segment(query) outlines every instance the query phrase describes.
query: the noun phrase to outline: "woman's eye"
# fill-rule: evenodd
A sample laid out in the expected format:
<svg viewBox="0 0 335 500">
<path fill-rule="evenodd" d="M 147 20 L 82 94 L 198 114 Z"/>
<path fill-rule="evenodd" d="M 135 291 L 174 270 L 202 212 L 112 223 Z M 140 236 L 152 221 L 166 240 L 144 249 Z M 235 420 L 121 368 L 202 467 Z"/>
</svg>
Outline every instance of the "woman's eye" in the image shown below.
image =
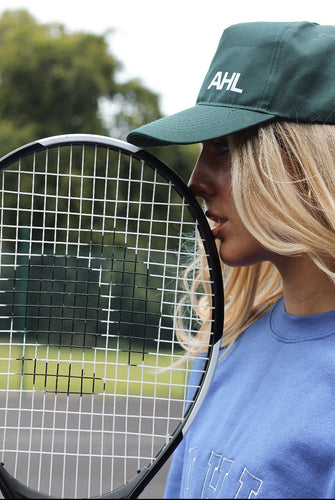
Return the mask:
<svg viewBox="0 0 335 500">
<path fill-rule="evenodd" d="M 221 154 L 224 154 L 229 152 L 229 148 L 228 143 L 224 142 L 219 142 L 215 144 L 217 148 L 219 148 Z"/>
</svg>

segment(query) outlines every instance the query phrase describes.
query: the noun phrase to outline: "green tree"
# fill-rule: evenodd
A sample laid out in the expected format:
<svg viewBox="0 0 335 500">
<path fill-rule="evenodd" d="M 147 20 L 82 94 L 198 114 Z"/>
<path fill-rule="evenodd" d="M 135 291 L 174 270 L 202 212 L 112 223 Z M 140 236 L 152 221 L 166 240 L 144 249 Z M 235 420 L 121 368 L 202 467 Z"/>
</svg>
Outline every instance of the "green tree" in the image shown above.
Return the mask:
<svg viewBox="0 0 335 500">
<path fill-rule="evenodd" d="M 63 133 L 86 133 L 105 134 L 109 133 L 102 111 L 102 103 L 114 104 L 115 114 L 113 120 L 109 125 L 115 131 L 120 127 L 120 134 L 149 120 L 161 117 L 158 102 L 158 96 L 144 87 L 137 81 L 129 81 L 123 84 L 117 83 L 116 77 L 123 65 L 110 53 L 106 35 L 102 36 L 83 32 L 68 33 L 62 24 L 39 24 L 26 10 L 4 11 L 0 19 L 0 151 L 4 153 L 28 140 L 34 140 L 41 137 Z"/>
<path fill-rule="evenodd" d="M 110 45 L 107 40 L 109 34 L 99 35 L 83 32 L 69 33 L 62 24 L 40 24 L 25 10 L 6 10 L 0 18 L 0 157 L 13 149 L 33 140 L 48 136 L 67 133 L 85 133 L 104 134 L 125 140 L 128 131 L 143 124 L 161 117 L 158 95 L 145 87 L 139 80 L 133 79 L 121 84 L 117 82 L 118 73 L 122 68 L 122 64 L 110 51 Z M 161 149 L 152 151 L 173 167 L 186 181 L 198 152 L 197 146 L 182 147 Z"/>
<path fill-rule="evenodd" d="M 68 33 L 62 24 L 40 24 L 25 10 L 5 11 L 0 18 L 0 156 L 30 141 L 57 134 L 84 133 L 104 134 L 124 139 L 129 130 L 161 117 L 158 95 L 147 89 L 136 79 L 120 84 L 116 78 L 123 65 L 110 52 L 106 37 L 87 33 Z M 34 176 L 30 175 L 31 166 L 29 157 L 23 160 L 21 177 L 7 170 L 4 182 L 6 187 L 2 203 L 2 212 L 6 222 L 2 234 L 2 279 L 2 292 L 1 304 L 7 308 L 0 318 L 3 331 L 9 330 L 9 322 L 13 320 L 17 330 L 62 331 L 61 343 L 73 343 L 73 331 L 85 328 L 77 324 L 77 317 L 58 318 L 63 307 L 71 311 L 85 307 L 82 302 L 83 294 L 90 294 L 91 300 L 87 319 L 90 326 L 87 331 L 96 333 L 96 311 L 99 305 L 98 283 L 101 279 L 91 262 L 98 250 L 99 262 L 96 267 L 101 266 L 101 248 L 91 246 L 100 241 L 92 230 L 92 205 L 98 214 L 106 210 L 101 200 L 92 202 L 93 194 L 92 182 L 89 177 L 81 185 L 82 150 L 71 150 L 73 180 L 69 190 L 69 176 L 49 177 L 47 185 L 45 181 L 45 158 L 43 153 L 37 154 L 34 161 Z M 186 181 L 198 152 L 198 146 L 155 148 L 152 152 L 168 164 Z M 157 299 L 144 296 L 145 286 L 137 286 L 135 297 L 127 307 L 128 293 L 135 284 L 131 283 L 122 289 L 123 319 L 125 326 L 130 323 L 129 310 L 144 315 L 152 314 L 157 322 L 159 314 Z M 117 287 L 120 280 L 131 279 L 131 273 L 124 272 L 124 261 L 131 266 L 133 261 L 120 231 L 119 242 L 111 229 L 110 252 L 122 252 L 114 259 L 113 282 Z M 58 162 L 56 150 L 48 153 L 49 162 L 55 172 L 60 164 L 69 165 L 68 152 L 62 150 L 62 159 Z M 104 192 L 105 152 L 104 157 L 97 161 L 97 191 Z M 34 252 L 30 256 L 26 243 L 30 236 L 28 227 L 33 227 L 35 241 Z M 56 282 L 62 283 L 60 293 L 49 294 L 53 273 L 57 273 Z M 165 217 L 164 205 L 158 202 L 154 205 L 158 213 L 153 217 L 156 223 Z M 68 226 L 75 231 L 68 236 L 60 236 L 59 246 L 55 255 L 54 245 L 57 238 Z M 112 255 L 105 260 L 106 284 L 108 288 Z M 78 257 L 75 230 L 78 226 L 82 234 L 80 252 Z M 44 235 L 39 228 L 41 213 L 45 214 L 47 231 Z M 22 323 L 23 313 L 29 306 L 32 323 Z M 19 216 L 21 245 L 16 248 L 16 225 Z M 41 195 L 32 201 L 30 193 L 32 182 Z M 13 314 L 13 291 L 17 285 L 17 311 Z M 81 288 L 73 289 L 76 272 L 80 273 Z M 104 315 L 97 326 L 101 334 L 107 326 Z M 147 281 L 148 266 L 143 264 L 143 269 L 139 274 Z M 32 281 L 36 286 L 26 283 L 28 275 L 27 266 L 29 262 Z M 48 307 L 53 307 L 53 326 L 49 324 Z M 81 198 L 74 196 L 76 189 L 84 194 L 85 202 L 81 206 Z M 96 152 L 85 153 L 86 164 L 91 166 L 90 160 Z M 102 218 L 97 217 L 93 227 L 98 233 Z M 56 217 L 56 192 L 67 193 L 57 201 L 58 212 Z M 128 182 L 123 183 L 125 201 L 128 195 Z M 20 188 L 25 193 L 19 200 L 15 192 Z M 65 252 L 63 244 L 65 237 L 70 245 Z M 110 307 L 100 303 L 102 314 Z M 167 258 L 174 259 L 174 247 Z M 44 289 L 40 288 L 39 280 L 42 275 Z M 147 220 L 151 215 L 151 209 L 148 205 Z M 41 305 L 47 313 L 43 318 Z M 67 327 L 72 334 L 64 335 Z M 71 266 L 66 267 L 70 258 Z M 156 326 L 153 318 L 152 329 Z M 129 220 L 137 220 L 130 215 Z"/>
</svg>

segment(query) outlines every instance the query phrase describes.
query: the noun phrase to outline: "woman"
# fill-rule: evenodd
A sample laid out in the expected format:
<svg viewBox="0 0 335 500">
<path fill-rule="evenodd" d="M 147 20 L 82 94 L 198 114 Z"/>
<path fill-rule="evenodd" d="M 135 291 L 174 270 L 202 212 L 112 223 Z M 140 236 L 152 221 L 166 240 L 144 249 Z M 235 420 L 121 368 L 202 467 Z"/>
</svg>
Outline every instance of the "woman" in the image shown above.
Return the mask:
<svg viewBox="0 0 335 500">
<path fill-rule="evenodd" d="M 174 455 L 166 490 L 166 498 L 334 498 L 335 492 L 335 119 L 335 27 L 304 23 L 248 23 L 233 26 L 225 30 L 202 87 L 195 107 L 145 126 L 131 133 L 127 140 L 145 146 L 164 144 L 202 142 L 202 151 L 189 182 L 190 190 L 205 201 L 207 217 L 214 222 L 213 235 L 217 240 L 224 276 L 226 301 L 222 353 L 209 393 L 195 421 Z"/>
</svg>

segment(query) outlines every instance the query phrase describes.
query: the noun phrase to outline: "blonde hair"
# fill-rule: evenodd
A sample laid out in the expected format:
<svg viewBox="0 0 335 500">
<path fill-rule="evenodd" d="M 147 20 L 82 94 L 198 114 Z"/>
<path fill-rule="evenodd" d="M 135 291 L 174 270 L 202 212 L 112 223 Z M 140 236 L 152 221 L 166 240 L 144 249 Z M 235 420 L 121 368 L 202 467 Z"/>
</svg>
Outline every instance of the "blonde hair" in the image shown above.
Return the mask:
<svg viewBox="0 0 335 500">
<path fill-rule="evenodd" d="M 277 120 L 261 127 L 228 137 L 232 168 L 231 184 L 235 205 L 244 225 L 263 247 L 278 254 L 294 256 L 304 254 L 308 254 L 315 264 L 335 282 L 335 274 L 332 270 L 335 256 L 335 125 L 299 124 Z M 282 294 L 282 284 L 280 275 L 276 267 L 270 262 L 262 262 L 257 264 L 243 267 L 230 267 L 222 264 L 225 293 L 225 319 L 222 346 L 231 347 L 240 334 L 268 309 Z M 209 319 L 204 317 L 202 330 L 206 329 Z"/>
</svg>

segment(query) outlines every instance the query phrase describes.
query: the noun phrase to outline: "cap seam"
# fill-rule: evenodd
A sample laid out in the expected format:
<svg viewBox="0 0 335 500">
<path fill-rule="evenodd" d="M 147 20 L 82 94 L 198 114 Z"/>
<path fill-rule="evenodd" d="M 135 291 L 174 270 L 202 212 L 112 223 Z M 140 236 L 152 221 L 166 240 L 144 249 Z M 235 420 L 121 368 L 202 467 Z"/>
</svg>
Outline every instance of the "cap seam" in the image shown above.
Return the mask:
<svg viewBox="0 0 335 500">
<path fill-rule="evenodd" d="M 269 86 L 270 79 L 271 79 L 273 74 L 274 68 L 276 65 L 276 60 L 278 56 L 279 50 L 282 44 L 282 40 L 283 40 L 288 29 L 286 26 L 283 26 L 281 30 L 278 33 L 276 39 L 276 43 L 278 43 L 278 46 L 276 45 L 272 52 L 271 58 L 270 65 L 269 64 L 270 70 L 268 76 L 268 78 L 264 81 L 263 88 L 263 89 L 258 100 L 258 106 L 259 106 L 263 105 L 260 103 L 265 103 L 266 99 L 265 98 L 266 93 Z"/>
<path fill-rule="evenodd" d="M 218 104 L 203 102 L 200 103 L 198 102 L 195 107 L 200 106 L 210 106 L 216 108 L 227 108 L 240 110 L 253 111 L 263 114 L 267 114 L 273 116 L 280 116 L 276 113 L 270 111 L 266 111 L 263 109 L 257 107 L 245 106 L 231 104 L 221 103 L 223 104 Z"/>
<path fill-rule="evenodd" d="M 273 52 L 273 56 L 275 53 L 275 57 L 273 63 L 271 58 L 270 72 L 267 79 L 264 84 L 261 101 L 259 101 L 260 107 L 262 101 L 265 106 L 269 96 L 273 95 L 274 81 L 273 77 L 276 68 L 281 66 L 284 56 L 285 49 L 287 45 L 289 39 L 298 31 L 299 25 L 298 23 L 286 27 L 285 25 L 279 32 L 277 38 L 278 42 L 278 46 Z M 280 32 L 283 31 L 283 34 Z"/>
</svg>

